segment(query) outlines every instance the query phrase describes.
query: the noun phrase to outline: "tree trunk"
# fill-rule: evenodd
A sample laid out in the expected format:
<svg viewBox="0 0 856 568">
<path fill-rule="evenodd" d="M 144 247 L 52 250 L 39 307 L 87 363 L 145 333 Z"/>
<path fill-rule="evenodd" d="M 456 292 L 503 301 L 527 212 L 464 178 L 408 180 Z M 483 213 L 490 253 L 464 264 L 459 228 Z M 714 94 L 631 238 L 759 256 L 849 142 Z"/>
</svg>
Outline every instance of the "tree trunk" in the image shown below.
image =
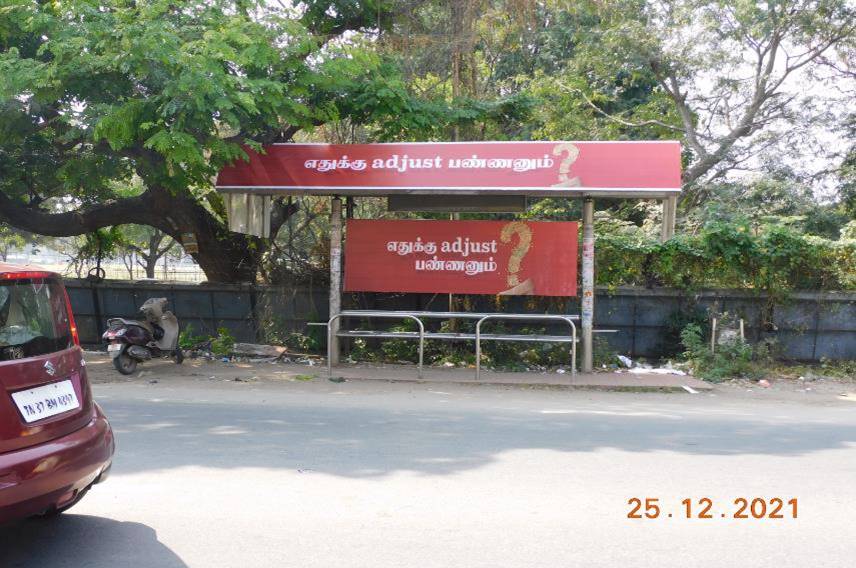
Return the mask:
<svg viewBox="0 0 856 568">
<path fill-rule="evenodd" d="M 191 233 L 195 235 L 198 245 L 198 252 L 190 254 L 205 273 L 209 281 L 218 282 L 251 282 L 255 281 L 260 259 L 267 245 L 262 239 L 231 232 L 217 219 L 190 196 L 174 196 L 165 191 L 155 193 L 152 205 L 153 210 L 166 212 L 155 227 L 167 234 L 181 244 L 183 233 Z"/>
<path fill-rule="evenodd" d="M 101 203 L 85 210 L 62 213 L 50 213 L 36 207 L 28 207 L 14 201 L 0 191 L 0 219 L 17 228 L 48 236 L 71 236 L 89 233 L 103 227 L 127 224 L 140 224 L 154 227 L 164 232 L 181 244 L 183 233 L 195 234 L 199 250 L 191 255 L 212 282 L 254 282 L 263 254 L 270 244 L 264 239 L 232 232 L 188 194 L 176 195 L 164 188 L 151 188 L 139 196 Z M 297 208 L 286 207 L 279 215 L 277 227 Z"/>
<path fill-rule="evenodd" d="M 199 244 L 199 251 L 191 255 L 204 272 L 209 281 L 216 282 L 255 282 L 262 255 L 267 249 L 267 244 L 261 239 L 224 230 L 211 233 L 196 232 L 197 240 Z"/>
</svg>

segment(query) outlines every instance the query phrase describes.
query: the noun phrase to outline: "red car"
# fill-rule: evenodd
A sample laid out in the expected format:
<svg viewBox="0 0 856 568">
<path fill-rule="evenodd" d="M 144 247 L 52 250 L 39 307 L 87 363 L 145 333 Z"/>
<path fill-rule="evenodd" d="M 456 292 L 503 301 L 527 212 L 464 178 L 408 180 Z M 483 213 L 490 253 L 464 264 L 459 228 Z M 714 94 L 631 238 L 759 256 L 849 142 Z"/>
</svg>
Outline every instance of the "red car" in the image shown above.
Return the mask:
<svg viewBox="0 0 856 568">
<path fill-rule="evenodd" d="M 68 296 L 57 273 L 34 271 L 0 263 L 0 523 L 35 515 L 50 515 L 64 511 L 79 501 L 93 485 L 107 479 L 115 447 L 112 430 L 103 412 L 93 399 Z"/>
</svg>

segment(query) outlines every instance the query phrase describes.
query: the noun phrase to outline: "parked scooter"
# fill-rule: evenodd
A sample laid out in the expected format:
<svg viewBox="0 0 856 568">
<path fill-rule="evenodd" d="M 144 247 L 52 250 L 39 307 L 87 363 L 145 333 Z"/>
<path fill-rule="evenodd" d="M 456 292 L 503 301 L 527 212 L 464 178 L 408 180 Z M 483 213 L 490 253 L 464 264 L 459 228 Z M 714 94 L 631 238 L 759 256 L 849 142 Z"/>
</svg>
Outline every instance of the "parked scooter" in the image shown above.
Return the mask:
<svg viewBox="0 0 856 568">
<path fill-rule="evenodd" d="M 150 298 L 140 307 L 144 320 L 130 320 L 122 318 L 111 318 L 107 320 L 108 328 L 101 338 L 108 343 L 108 351 L 112 358 L 114 366 L 121 374 L 128 375 L 134 373 L 138 363 L 157 357 L 172 357 L 178 365 L 184 360 L 182 350 L 177 347 L 179 332 L 179 324 L 175 315 L 165 309 L 167 298 Z"/>
</svg>

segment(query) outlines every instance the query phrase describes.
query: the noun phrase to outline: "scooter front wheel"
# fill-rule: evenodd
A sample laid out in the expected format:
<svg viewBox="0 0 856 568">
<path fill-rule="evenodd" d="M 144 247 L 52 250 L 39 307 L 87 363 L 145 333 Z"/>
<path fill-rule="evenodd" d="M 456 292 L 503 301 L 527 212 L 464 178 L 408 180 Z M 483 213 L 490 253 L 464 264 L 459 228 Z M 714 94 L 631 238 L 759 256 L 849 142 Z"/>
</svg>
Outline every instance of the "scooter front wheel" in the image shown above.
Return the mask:
<svg viewBox="0 0 856 568">
<path fill-rule="evenodd" d="M 137 365 L 137 360 L 133 358 L 124 352 L 113 358 L 113 362 L 114 366 L 118 372 L 124 375 L 130 375 L 135 372 Z"/>
</svg>

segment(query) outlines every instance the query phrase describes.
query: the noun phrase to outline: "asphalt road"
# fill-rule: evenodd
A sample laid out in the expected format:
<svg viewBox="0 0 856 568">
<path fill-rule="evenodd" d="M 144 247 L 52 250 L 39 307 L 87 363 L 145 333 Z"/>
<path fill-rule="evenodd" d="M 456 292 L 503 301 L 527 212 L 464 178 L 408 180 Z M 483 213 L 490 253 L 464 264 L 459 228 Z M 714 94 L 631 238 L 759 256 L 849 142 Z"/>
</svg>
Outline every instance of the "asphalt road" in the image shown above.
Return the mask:
<svg viewBox="0 0 856 568">
<path fill-rule="evenodd" d="M 96 488 L 74 510 L 53 521 L 29 521 L 0 529 L 0 567 L 197 567 L 363 567 L 754 566 L 856 566 L 856 403 L 823 398 L 752 399 L 731 391 L 697 395 L 611 393 L 398 384 L 332 383 L 324 379 L 238 382 L 205 376 L 150 384 L 145 378 L 133 382 L 95 385 L 95 394 L 110 416 L 120 444 L 111 479 Z M 734 498 L 798 499 L 798 519 L 734 519 Z M 632 498 L 659 498 L 660 518 L 627 519 Z M 711 498 L 711 519 L 685 519 L 681 500 Z"/>
</svg>

